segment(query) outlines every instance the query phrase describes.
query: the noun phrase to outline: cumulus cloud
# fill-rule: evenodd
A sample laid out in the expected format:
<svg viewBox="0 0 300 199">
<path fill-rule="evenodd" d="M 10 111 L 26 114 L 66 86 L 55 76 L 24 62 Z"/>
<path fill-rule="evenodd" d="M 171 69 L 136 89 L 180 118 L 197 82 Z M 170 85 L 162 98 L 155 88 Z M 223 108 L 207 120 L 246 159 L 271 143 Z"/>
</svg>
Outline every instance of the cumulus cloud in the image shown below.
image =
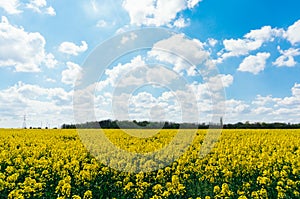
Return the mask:
<svg viewBox="0 0 300 199">
<path fill-rule="evenodd" d="M 67 92 L 63 89 L 58 87 L 56 88 L 45 88 L 38 85 L 31 84 L 27 84 L 22 82 L 18 82 L 18 83 L 8 88 L 0 90 L 0 107 L 1 115 L 4 120 L 1 126 L 8 127 L 16 127 L 19 117 L 20 119 L 20 128 L 22 124 L 22 116 L 27 112 L 27 126 L 40 126 L 40 122 L 43 121 L 44 123 L 48 122 L 56 126 L 62 122 L 72 122 L 72 92 Z"/>
<path fill-rule="evenodd" d="M 149 56 L 154 58 L 162 62 L 166 62 L 174 65 L 174 70 L 179 73 L 186 71 L 189 76 L 193 76 L 197 74 L 196 66 L 205 62 L 209 57 L 210 53 L 204 49 L 204 43 L 203 43 L 196 39 L 190 39 L 186 38 L 183 34 L 176 34 L 164 40 L 162 40 L 154 44 L 153 48 L 148 54 Z"/>
<path fill-rule="evenodd" d="M 223 59 L 230 57 L 243 55 L 247 55 L 249 52 L 257 49 L 261 47 L 262 43 L 262 41 L 260 40 L 256 40 L 240 39 L 234 40 L 236 39 L 231 39 L 227 40 L 224 40 L 223 43 L 226 51 L 229 51 L 225 53 L 222 56 Z"/>
<path fill-rule="evenodd" d="M 48 53 L 45 57 L 45 60 L 44 61 L 47 67 L 50 68 L 54 68 L 58 65 L 58 61 L 57 61 L 52 53 Z"/>
<path fill-rule="evenodd" d="M 198 4 L 201 0 L 175 0 L 171 1 L 161 0 L 145 0 L 141 1 L 137 0 L 124 0 L 122 6 L 128 13 L 130 17 L 130 23 L 134 25 L 140 26 L 144 25 L 149 26 L 175 26 L 180 27 L 184 25 L 180 18 L 177 20 L 177 14 L 186 9 L 191 9 Z"/>
<path fill-rule="evenodd" d="M 136 39 L 137 37 L 138 36 L 134 33 L 132 33 L 128 36 L 123 36 L 121 40 L 121 44 L 124 44 L 128 42 L 128 41 L 132 41 Z"/>
<path fill-rule="evenodd" d="M 292 45 L 298 44 L 300 41 L 300 33 L 299 35 L 300 29 L 300 20 L 296 21 L 293 25 L 289 26 L 285 36 L 289 42 L 291 42 Z"/>
<path fill-rule="evenodd" d="M 300 84 L 296 83 L 295 83 L 292 89 L 291 89 L 293 96 L 298 97 L 300 97 Z"/>
<path fill-rule="evenodd" d="M 81 77 L 82 68 L 78 65 L 72 62 L 67 62 L 67 69 L 62 71 L 61 76 L 62 74 L 62 77 L 61 82 L 68 85 L 74 85 L 76 81 L 81 79 L 82 75 Z"/>
<path fill-rule="evenodd" d="M 122 91 L 125 92 L 127 91 L 129 87 L 133 86 L 136 88 L 144 85 L 151 84 L 157 86 L 162 85 L 160 86 L 165 86 L 170 87 L 172 84 L 173 88 L 175 88 L 174 83 L 175 85 L 175 80 L 178 78 L 178 74 L 168 68 L 161 66 L 157 66 L 153 67 L 145 65 L 133 65 L 131 69 L 125 73 L 120 74 L 117 81 L 114 87 L 123 88 Z M 185 83 L 181 81 L 177 81 L 178 88 L 182 85 L 178 85 L 179 84 L 183 84 Z M 115 80 L 118 78 L 114 78 Z M 106 81 L 108 80 L 110 79 L 106 79 Z M 118 66 L 121 67 L 121 65 Z"/>
<path fill-rule="evenodd" d="M 229 120 L 238 117 L 242 114 L 249 111 L 249 107 L 251 107 L 246 103 L 244 101 L 232 99 L 227 99 L 225 103 L 226 107 L 226 118 Z"/>
<path fill-rule="evenodd" d="M 254 40 L 259 41 L 265 42 L 268 41 L 272 41 L 277 37 L 282 37 L 284 35 L 284 31 L 283 29 L 273 28 L 270 26 L 264 26 L 260 29 L 254 30 L 252 30 L 244 36 L 245 38 Z"/>
<path fill-rule="evenodd" d="M 284 66 L 291 67 L 295 66 L 297 63 L 293 58 L 300 55 L 300 49 L 290 48 L 287 50 L 281 50 L 281 49 L 278 45 L 278 49 L 281 55 L 281 56 L 278 57 L 275 62 L 272 63 L 272 64 L 277 66 L 280 67 Z"/>
<path fill-rule="evenodd" d="M 208 39 L 208 44 L 213 47 L 218 43 L 218 40 L 211 38 Z"/>
<path fill-rule="evenodd" d="M 23 11 L 19 10 L 19 0 L 0 0 L 0 7 L 4 9 L 8 14 L 18 14 L 22 12 Z"/>
<path fill-rule="evenodd" d="M 272 97 L 272 95 L 264 96 L 258 95 L 254 101 L 252 103 L 251 109 L 251 113 L 249 113 L 249 115 L 253 115 L 253 118 L 260 118 L 255 120 L 257 120 L 263 121 L 261 120 L 273 122 L 275 121 L 288 122 L 299 122 L 298 119 L 300 115 L 300 97 L 299 99 L 300 93 L 300 84 L 296 83 L 295 83 L 293 87 L 291 89 L 291 96 L 283 97 L 282 98 L 276 97 Z"/>
<path fill-rule="evenodd" d="M 245 58 L 240 65 L 238 69 L 238 71 L 248 72 L 252 73 L 256 75 L 260 72 L 263 71 L 266 65 L 266 62 L 269 57 L 270 57 L 270 53 L 262 52 L 264 53 L 258 53 L 255 55 L 251 55 Z"/>
<path fill-rule="evenodd" d="M 234 79 L 232 75 L 228 74 L 227 75 L 223 74 L 220 74 L 209 78 L 208 82 L 206 83 L 210 90 L 211 89 L 213 91 L 217 91 L 226 87 L 228 87 L 233 83 L 233 79 Z"/>
<path fill-rule="evenodd" d="M 252 102 L 253 105 L 262 106 L 270 105 L 272 106 L 279 101 L 281 100 L 279 98 L 275 98 L 270 95 L 266 96 L 257 95 L 255 100 L 253 101 Z"/>
<path fill-rule="evenodd" d="M 270 26 L 264 26 L 259 29 L 253 30 L 243 36 L 243 38 L 233 39 L 227 39 L 223 40 L 224 49 L 221 50 L 218 54 L 219 58 L 215 61 L 218 63 L 222 63 L 226 59 L 230 57 L 244 56 L 249 54 L 251 52 L 259 49 L 267 42 L 273 42 L 275 38 L 283 39 L 287 39 L 293 46 L 297 45 L 300 41 L 300 19 L 293 24 L 294 25 L 289 26 L 286 30 L 282 28 L 273 28 Z M 274 63 L 274 65 L 281 66 L 290 66 L 290 67 L 295 65 L 294 56 L 298 56 L 296 49 L 292 48 L 285 51 L 279 51 L 283 55 L 277 59 Z"/>
<path fill-rule="evenodd" d="M 182 17 L 178 18 L 178 19 L 174 21 L 173 25 L 178 28 L 183 28 L 187 26 L 188 26 L 188 21 L 187 21 Z"/>
<path fill-rule="evenodd" d="M 8 14 L 18 14 L 22 12 L 25 8 L 32 10 L 37 13 L 43 14 L 47 14 L 51 16 L 55 16 L 56 14 L 55 9 L 51 6 L 47 6 L 47 1 L 45 0 L 29 0 L 28 4 L 18 0 L 0 0 L 0 7 L 4 9 Z"/>
<path fill-rule="evenodd" d="M 47 14 L 53 16 L 57 15 L 56 14 L 56 13 L 53 7 L 51 6 L 47 7 L 47 1 L 45 0 L 30 0 L 26 5 L 27 8 L 33 10 L 34 12 Z"/>
<path fill-rule="evenodd" d="M 104 20 L 99 20 L 96 25 L 96 27 L 101 28 L 106 27 L 108 25 L 106 21 Z"/>
<path fill-rule="evenodd" d="M 285 33 L 283 29 L 273 28 L 270 26 L 265 26 L 259 29 L 253 30 L 252 30 L 248 33 L 244 35 L 245 36 L 241 39 L 225 39 L 223 42 L 224 48 L 224 52 L 220 54 L 221 58 L 217 62 L 221 62 L 225 59 L 232 57 L 247 55 L 252 51 L 259 49 L 265 42 L 275 41 L 273 40 L 277 37 L 282 37 Z"/>
<path fill-rule="evenodd" d="M 60 52 L 71 55 L 77 56 L 81 53 L 86 51 L 88 49 L 88 45 L 85 41 L 81 41 L 81 45 L 79 46 L 78 46 L 75 44 L 71 42 L 65 42 L 61 43 L 58 49 Z"/>
<path fill-rule="evenodd" d="M 46 81 L 52 83 L 56 83 L 56 80 L 51 78 L 46 78 Z"/>
<path fill-rule="evenodd" d="M 224 118 L 225 122 L 236 122 L 241 121 L 262 122 L 285 122 L 298 123 L 300 115 L 300 83 L 295 83 L 291 90 L 291 95 L 286 97 L 274 97 L 271 95 L 264 96 L 258 95 L 256 97 L 253 101 L 243 101 L 234 99 L 230 99 L 226 100 L 226 115 Z"/>
<path fill-rule="evenodd" d="M 145 66 L 145 62 L 142 58 L 141 56 L 138 56 L 134 58 L 128 63 L 124 64 L 119 64 L 111 69 L 107 69 L 105 72 L 105 73 L 107 76 L 106 80 L 105 80 L 101 83 L 100 81 L 100 84 L 115 86 L 119 80 L 119 79 L 122 75 L 126 74 L 131 71 L 135 70 L 135 69 L 140 67 Z"/>
<path fill-rule="evenodd" d="M 0 25 L 0 67 L 14 67 L 16 72 L 38 72 L 41 70 L 40 68 L 43 64 L 49 67 L 54 67 L 57 63 L 53 55 L 45 52 L 45 48 L 46 42 L 44 38 L 40 33 L 36 32 L 26 32 L 22 27 L 18 27 L 11 25 L 6 17 L 2 17 Z"/>
</svg>

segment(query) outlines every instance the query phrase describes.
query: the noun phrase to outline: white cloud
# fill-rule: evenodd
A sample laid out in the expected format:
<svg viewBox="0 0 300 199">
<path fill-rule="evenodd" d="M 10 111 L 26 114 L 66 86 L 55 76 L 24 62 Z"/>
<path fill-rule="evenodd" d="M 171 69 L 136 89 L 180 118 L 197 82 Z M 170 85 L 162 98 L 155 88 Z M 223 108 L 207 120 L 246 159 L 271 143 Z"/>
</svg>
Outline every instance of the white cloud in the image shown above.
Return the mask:
<svg viewBox="0 0 300 199">
<path fill-rule="evenodd" d="M 230 100 L 226 100 L 225 105 L 226 103 L 226 117 L 231 117 L 229 118 L 237 117 L 244 112 L 248 110 L 249 106 L 249 105 L 242 101 L 241 100 L 229 99 Z"/>
<path fill-rule="evenodd" d="M 216 39 L 210 38 L 208 40 L 208 44 L 212 47 L 214 47 L 218 42 Z"/>
<path fill-rule="evenodd" d="M 217 91 L 226 87 L 229 87 L 233 82 L 233 76 L 229 74 L 225 75 L 226 74 L 220 74 L 213 77 L 210 77 L 207 83 L 207 86 L 213 91 Z"/>
<path fill-rule="evenodd" d="M 249 72 L 255 74 L 255 75 L 264 70 L 266 64 L 266 60 L 270 57 L 270 53 L 265 53 L 266 52 L 262 53 L 258 53 L 255 55 L 251 55 L 245 58 L 241 64 L 240 65 L 238 69 L 238 71 Z"/>
<path fill-rule="evenodd" d="M 282 37 L 284 34 L 284 30 L 282 29 L 273 28 L 270 26 L 265 26 L 260 29 L 254 30 L 252 30 L 244 36 L 244 37 L 248 39 L 259 40 L 264 42 L 268 41 L 272 41 L 277 37 Z"/>
<path fill-rule="evenodd" d="M 291 67 L 295 66 L 297 63 L 294 59 L 295 56 L 299 56 L 300 54 L 300 49 L 290 48 L 287 50 L 281 50 L 279 46 L 278 45 L 278 49 L 281 54 L 281 56 L 277 58 L 275 62 L 272 63 L 272 64 L 280 67 L 284 66 Z"/>
<path fill-rule="evenodd" d="M 81 71 L 82 73 L 82 68 L 78 65 L 72 62 L 67 62 L 67 69 L 63 71 L 62 70 L 61 76 L 62 74 L 62 80 L 61 78 L 62 83 L 70 85 L 74 85 L 76 81 L 80 80 L 82 76 Z"/>
<path fill-rule="evenodd" d="M 55 9 L 51 6 L 45 9 L 45 13 L 51 15 L 51 16 L 55 16 L 56 14 L 56 13 Z"/>
<path fill-rule="evenodd" d="M 43 14 L 47 14 L 51 16 L 55 16 L 56 14 L 55 10 L 52 6 L 48 6 L 47 8 L 47 1 L 45 0 L 29 0 L 28 4 L 18 0 L 0 0 L 0 8 L 2 8 L 9 14 L 18 14 L 22 12 L 26 8 L 32 10 L 37 13 Z"/>
<path fill-rule="evenodd" d="M 140 26 L 144 25 L 149 26 L 173 26 L 178 14 L 182 11 L 188 8 L 190 9 L 197 5 L 201 1 L 197 0 L 175 0 L 171 1 L 163 0 L 145 0 L 141 1 L 137 0 L 124 0 L 122 6 L 128 13 L 130 17 L 130 23 L 134 25 Z M 176 22 L 177 27 L 183 25 L 181 21 Z"/>
<path fill-rule="evenodd" d="M 225 53 L 220 53 L 221 58 L 217 62 L 221 62 L 226 58 L 238 56 L 247 55 L 252 51 L 259 49 L 265 42 L 273 41 L 275 37 L 281 37 L 285 34 L 283 29 L 272 28 L 269 26 L 265 26 L 261 28 L 256 30 L 251 30 L 249 33 L 245 34 L 243 39 L 226 39 L 223 41 L 224 49 Z"/>
<path fill-rule="evenodd" d="M 60 52 L 71 55 L 78 56 L 80 52 L 81 53 L 84 52 L 88 49 L 88 46 L 86 42 L 85 41 L 81 41 L 81 46 L 77 46 L 77 45 L 71 42 L 65 42 L 61 43 L 58 49 Z"/>
<path fill-rule="evenodd" d="M 138 36 L 134 33 L 132 33 L 128 36 L 123 36 L 121 40 L 121 44 L 124 44 L 128 42 L 129 41 L 134 41 L 137 37 Z"/>
<path fill-rule="evenodd" d="M 204 49 L 204 43 L 203 43 L 196 39 L 191 40 L 186 38 L 183 34 L 176 34 L 164 40 L 158 42 L 153 45 L 153 49 L 149 52 L 148 51 L 148 56 L 152 57 L 162 62 L 166 62 L 174 65 L 173 71 L 174 70 L 179 73 L 186 71 L 188 75 L 193 76 L 197 74 L 195 66 L 203 63 L 207 60 L 209 56 L 209 52 Z"/>
<path fill-rule="evenodd" d="M 231 39 L 227 40 L 224 40 L 223 43 L 226 51 L 230 51 L 225 53 L 222 56 L 223 59 L 234 56 L 246 55 L 251 51 L 255 50 L 261 47 L 262 43 L 262 41 L 260 40 L 256 40 L 240 39 L 234 40 L 236 39 Z"/>
<path fill-rule="evenodd" d="M 255 114 L 260 115 L 265 114 L 263 115 L 273 113 L 274 110 L 272 108 L 262 107 L 258 107 L 254 109 L 251 111 Z"/>
<path fill-rule="evenodd" d="M 182 17 L 178 18 L 178 19 L 174 21 L 173 25 L 175 25 L 173 26 L 179 28 L 183 28 L 187 26 L 188 26 L 188 22 Z"/>
<path fill-rule="evenodd" d="M 224 87 L 228 87 L 233 83 L 233 79 L 234 79 L 232 75 L 228 74 L 227 75 L 223 74 L 218 75 L 219 79 L 220 77 L 222 81 Z"/>
<path fill-rule="evenodd" d="M 106 27 L 108 25 L 106 21 L 104 20 L 99 20 L 96 25 L 96 27 L 101 28 Z"/>
<path fill-rule="evenodd" d="M 0 67 L 14 67 L 16 72 L 39 72 L 42 64 L 52 67 L 57 63 L 53 55 L 45 53 L 45 46 L 46 42 L 44 38 L 41 34 L 37 32 L 31 33 L 32 32 L 27 32 L 21 27 L 15 27 L 9 23 L 6 17 L 2 17 L 0 25 Z"/>
<path fill-rule="evenodd" d="M 38 85 L 30 84 L 26 84 L 22 82 L 18 82 L 16 85 L 0 91 L 0 106 L 1 116 L 4 121 L 0 125 L 6 127 L 22 127 L 22 118 L 25 113 L 27 113 L 27 126 L 40 126 L 41 121 L 45 124 L 46 122 L 51 123 L 52 127 L 55 126 L 60 125 L 64 122 L 72 122 L 72 118 L 73 114 L 72 109 L 72 92 L 67 92 L 61 88 L 44 88 Z"/>
<path fill-rule="evenodd" d="M 270 105 L 272 106 L 279 101 L 281 100 L 279 98 L 275 98 L 270 95 L 266 96 L 257 95 L 255 100 L 253 101 L 252 102 L 253 105 L 262 106 Z"/>
<path fill-rule="evenodd" d="M 203 0 L 189 0 L 187 1 L 188 5 L 188 9 L 189 7 L 190 9 L 195 7 L 198 3 L 202 1 Z"/>
<path fill-rule="evenodd" d="M 4 9 L 8 14 L 18 14 L 22 12 L 18 7 L 19 7 L 19 0 L 0 0 L 0 7 Z"/>
<path fill-rule="evenodd" d="M 28 9 L 32 9 L 34 12 L 47 14 L 53 16 L 57 15 L 56 14 L 56 13 L 53 7 L 51 6 L 47 7 L 47 1 L 45 0 L 30 0 L 29 3 L 26 4 L 26 6 Z"/>
<path fill-rule="evenodd" d="M 52 83 L 56 83 L 56 80 L 55 80 L 51 78 L 46 78 L 46 81 Z"/>
<path fill-rule="evenodd" d="M 298 123 L 300 114 L 300 84 L 295 83 L 291 90 L 291 96 L 279 98 L 280 97 L 272 97 L 272 95 L 263 96 L 259 95 L 252 101 L 248 102 L 232 99 L 226 100 L 226 116 L 223 118 L 228 122 L 248 121 L 255 122 L 287 122 Z"/>
<path fill-rule="evenodd" d="M 252 118 L 258 121 L 275 122 L 273 121 L 290 122 L 296 123 L 300 122 L 298 121 L 300 114 L 300 84 L 296 83 L 295 83 L 293 87 L 291 89 L 291 96 L 287 97 L 280 98 L 276 97 L 272 97 L 271 95 L 266 96 L 262 96 L 258 95 L 254 101 L 252 102 L 251 111 L 252 112 L 247 115 L 252 115 Z"/>
<path fill-rule="evenodd" d="M 288 41 L 290 41 L 292 45 L 294 45 L 300 42 L 300 33 L 299 35 L 300 29 L 300 20 L 299 20 L 297 21 L 293 24 L 294 25 L 289 26 L 288 30 L 286 31 L 286 35 L 285 35 Z"/>
<path fill-rule="evenodd" d="M 291 90 L 292 91 L 292 95 L 296 97 L 300 97 L 300 84 L 296 83 L 295 83 Z"/>
<path fill-rule="evenodd" d="M 156 86 L 160 85 L 165 86 L 170 86 L 176 78 L 178 78 L 177 74 L 173 71 L 167 68 L 160 66 L 152 67 L 144 65 L 134 65 L 131 70 L 124 74 L 120 74 L 118 83 L 118 87 L 123 87 L 128 88 L 129 86 L 133 86 L 138 87 L 144 85 L 151 84 Z"/>
<path fill-rule="evenodd" d="M 45 56 L 45 61 L 44 59 L 45 65 L 49 68 L 55 68 L 57 66 L 58 62 L 55 58 L 53 54 L 50 53 Z"/>
<path fill-rule="evenodd" d="M 105 72 L 105 73 L 108 77 L 107 80 L 111 86 L 114 86 L 122 75 L 134 70 L 137 68 L 144 66 L 145 66 L 145 63 L 141 56 L 136 56 L 138 57 L 133 58 L 130 62 L 123 65 L 121 64 L 119 64 L 111 69 L 107 69 Z"/>
</svg>

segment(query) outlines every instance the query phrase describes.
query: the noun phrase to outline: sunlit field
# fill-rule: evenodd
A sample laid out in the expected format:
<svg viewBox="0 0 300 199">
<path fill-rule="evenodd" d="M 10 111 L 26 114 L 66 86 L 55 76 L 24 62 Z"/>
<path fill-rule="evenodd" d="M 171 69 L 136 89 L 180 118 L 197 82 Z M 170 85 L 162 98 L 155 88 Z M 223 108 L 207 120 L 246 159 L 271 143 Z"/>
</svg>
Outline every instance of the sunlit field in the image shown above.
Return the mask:
<svg viewBox="0 0 300 199">
<path fill-rule="evenodd" d="M 87 149 L 82 142 L 76 130 L 0 130 L 0 198 L 72 198 L 76 199 L 103 198 L 241 198 L 300 198 L 300 130 L 223 130 L 220 138 L 211 152 L 202 158 L 198 155 L 207 130 L 199 130 L 192 144 L 184 154 L 174 162 L 155 171 L 135 173 L 122 172 L 106 166 L 97 160 Z M 152 136 L 144 138 L 132 137 L 121 130 L 105 130 L 105 134 L 113 144 L 124 150 L 132 152 L 145 153 L 158 150 L 168 145 L 176 133 L 176 130 L 163 130 Z M 84 133 L 96 136 L 96 130 L 89 130 Z M 126 166 L 126 160 L 121 163 Z"/>
</svg>

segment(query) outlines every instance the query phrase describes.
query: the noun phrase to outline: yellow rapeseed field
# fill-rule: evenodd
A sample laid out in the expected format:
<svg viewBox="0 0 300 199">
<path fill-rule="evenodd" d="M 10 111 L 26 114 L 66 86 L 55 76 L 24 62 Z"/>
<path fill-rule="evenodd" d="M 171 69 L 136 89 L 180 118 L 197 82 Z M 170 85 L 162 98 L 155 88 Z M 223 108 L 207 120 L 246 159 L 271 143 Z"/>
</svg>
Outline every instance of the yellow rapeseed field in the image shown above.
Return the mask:
<svg viewBox="0 0 300 199">
<path fill-rule="evenodd" d="M 210 153 L 202 158 L 198 155 L 207 130 L 199 130 L 193 142 L 185 153 L 172 163 L 154 171 L 135 173 L 130 173 L 116 170 L 107 166 L 96 159 L 95 152 L 89 151 L 87 144 L 83 144 L 81 139 L 90 139 L 89 143 L 96 142 L 97 130 L 85 130 L 85 138 L 79 137 L 77 130 L 10 130 L 0 130 L 0 198 L 20 199 L 25 198 L 71 198 L 75 199 L 106 198 L 235 198 L 245 199 L 250 198 L 300 198 L 300 130 L 223 130 L 220 138 Z M 105 130 L 105 134 L 114 145 L 125 151 L 143 153 L 159 150 L 168 145 L 176 133 L 176 130 L 162 130 L 155 135 L 144 138 L 133 137 L 120 130 Z M 126 167 L 126 161 L 116 162 Z M 151 130 L 142 130 L 145 132 L 151 134 Z"/>
</svg>

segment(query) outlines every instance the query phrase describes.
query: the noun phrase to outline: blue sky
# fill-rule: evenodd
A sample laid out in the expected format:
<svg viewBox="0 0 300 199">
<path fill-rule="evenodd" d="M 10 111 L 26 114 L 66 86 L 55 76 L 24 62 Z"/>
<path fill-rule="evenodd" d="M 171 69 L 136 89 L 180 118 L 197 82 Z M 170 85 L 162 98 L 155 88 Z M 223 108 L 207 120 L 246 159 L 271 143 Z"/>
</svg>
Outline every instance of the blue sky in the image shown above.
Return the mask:
<svg viewBox="0 0 300 199">
<path fill-rule="evenodd" d="M 88 0 L 84 1 L 34 0 L 0 0 L 0 127 L 22 127 L 23 114 L 27 114 L 27 126 L 58 126 L 64 123 L 75 123 L 73 103 L 75 83 L 87 69 L 85 64 L 94 50 L 107 40 L 122 36 L 120 45 L 140 47 L 143 37 L 134 31 L 147 28 L 161 28 L 173 32 L 167 39 L 156 35 L 149 36 L 154 41 L 148 50 L 131 52 L 115 60 L 105 68 L 105 74 L 97 79 L 94 95 L 94 108 L 97 119 L 121 119 L 186 121 L 194 121 L 193 117 L 183 119 L 182 113 L 191 109 L 183 109 L 180 104 L 190 93 L 184 93 L 180 87 L 185 86 L 192 90 L 198 110 L 196 114 L 200 122 L 209 122 L 213 116 L 213 106 L 224 109 L 224 122 L 248 121 L 283 122 L 300 123 L 300 16 L 299 12 L 300 2 L 295 0 L 277 1 L 244 0 L 240 1 L 229 0 L 225 1 L 209 0 L 147 0 L 143 1 L 135 0 Z M 201 62 L 208 58 L 215 71 L 205 78 L 201 72 Z M 214 104 L 208 96 L 222 94 L 223 105 Z M 126 88 L 134 87 L 132 94 L 121 89 L 124 93 L 118 95 L 114 92 L 119 84 Z M 174 80 L 183 77 L 187 84 L 182 85 Z M 175 55 L 158 51 L 157 47 L 167 50 Z M 110 50 L 119 47 L 113 43 Z M 90 118 L 83 115 L 82 120 Z M 183 61 L 191 61 L 194 65 Z M 178 84 L 178 90 L 173 86 Z M 144 41 L 149 38 L 144 36 Z"/>
</svg>

